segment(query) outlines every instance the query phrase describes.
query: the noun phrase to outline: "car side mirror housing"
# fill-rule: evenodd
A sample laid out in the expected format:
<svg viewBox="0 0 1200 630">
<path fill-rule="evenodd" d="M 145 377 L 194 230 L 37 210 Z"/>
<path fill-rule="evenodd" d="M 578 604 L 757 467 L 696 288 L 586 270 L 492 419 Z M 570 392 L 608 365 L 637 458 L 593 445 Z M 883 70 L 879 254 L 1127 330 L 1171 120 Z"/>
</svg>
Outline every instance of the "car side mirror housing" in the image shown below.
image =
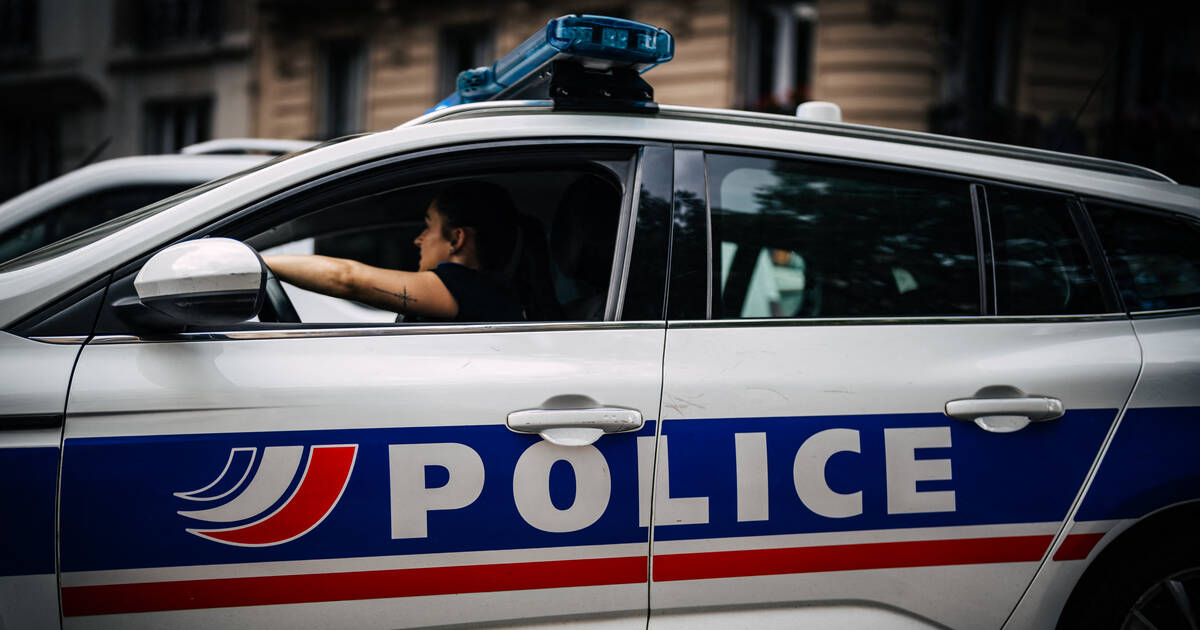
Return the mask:
<svg viewBox="0 0 1200 630">
<path fill-rule="evenodd" d="M 203 238 L 172 245 L 154 254 L 143 266 L 134 279 L 134 287 L 140 304 L 178 322 L 194 325 L 216 325 L 240 323 L 255 317 L 264 304 L 267 267 L 255 250 L 242 242 L 227 238 Z"/>
</svg>

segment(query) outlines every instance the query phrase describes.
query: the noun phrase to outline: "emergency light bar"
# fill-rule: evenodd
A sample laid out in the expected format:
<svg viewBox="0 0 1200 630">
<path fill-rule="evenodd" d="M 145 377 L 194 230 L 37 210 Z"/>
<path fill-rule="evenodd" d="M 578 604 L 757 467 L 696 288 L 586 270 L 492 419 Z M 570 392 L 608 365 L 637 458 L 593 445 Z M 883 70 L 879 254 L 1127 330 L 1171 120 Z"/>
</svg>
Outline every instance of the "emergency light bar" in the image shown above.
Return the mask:
<svg viewBox="0 0 1200 630">
<path fill-rule="evenodd" d="M 568 105 L 581 99 L 612 98 L 647 105 L 653 100 L 653 90 L 638 75 L 673 58 L 674 44 L 672 36 L 665 30 L 635 21 L 595 15 L 568 15 L 550 20 L 545 27 L 490 66 L 463 71 L 457 76 L 457 90 L 428 111 L 433 111 L 458 104 L 484 101 L 530 98 L 553 98 L 558 105 Z"/>
</svg>

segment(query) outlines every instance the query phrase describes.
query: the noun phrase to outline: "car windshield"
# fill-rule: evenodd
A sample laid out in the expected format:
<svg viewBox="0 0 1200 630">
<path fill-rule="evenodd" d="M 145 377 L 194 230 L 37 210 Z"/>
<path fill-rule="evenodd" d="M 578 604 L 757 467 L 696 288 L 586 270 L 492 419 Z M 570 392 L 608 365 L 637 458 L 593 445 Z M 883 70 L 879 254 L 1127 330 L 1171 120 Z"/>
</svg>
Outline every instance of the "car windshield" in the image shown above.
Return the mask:
<svg viewBox="0 0 1200 630">
<path fill-rule="evenodd" d="M 34 265 L 86 246 L 134 224 L 236 179 L 291 158 L 323 147 L 350 139 L 358 136 L 344 136 L 296 152 L 288 153 L 260 163 L 246 169 L 200 185 L 122 215 L 0 264 L 0 274 Z"/>
</svg>

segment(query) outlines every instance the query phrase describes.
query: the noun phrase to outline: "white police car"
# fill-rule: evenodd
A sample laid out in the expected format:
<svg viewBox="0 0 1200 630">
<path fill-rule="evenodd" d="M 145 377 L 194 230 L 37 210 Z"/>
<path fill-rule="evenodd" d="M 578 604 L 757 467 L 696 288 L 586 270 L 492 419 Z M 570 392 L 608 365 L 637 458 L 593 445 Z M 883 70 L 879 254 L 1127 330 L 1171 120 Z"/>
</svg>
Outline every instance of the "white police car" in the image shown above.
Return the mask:
<svg viewBox="0 0 1200 630">
<path fill-rule="evenodd" d="M 314 142 L 276 139 L 231 138 L 208 141 L 185 147 L 177 154 L 126 157 L 102 161 L 67 173 L 0 204 L 0 263 L 57 241 L 125 213 L 195 186 L 248 168 L 273 156 L 310 147 Z"/>
<path fill-rule="evenodd" d="M 768 115 L 654 105 L 634 72 L 556 58 L 554 78 L 540 71 L 558 49 L 615 49 L 637 69 L 672 56 L 667 33 L 621 19 L 559 18 L 515 52 L 525 79 L 509 80 L 504 58 L 488 73 L 467 74 L 459 96 L 508 97 L 526 81 L 549 83 L 552 101 L 484 101 L 440 109 L 399 128 L 331 144 L 178 196 L 0 266 L 0 497 L 3 501 L 0 615 L 12 627 L 137 627 L 398 627 L 448 624 L 603 628 L 746 627 L 934 628 L 1183 627 L 1196 617 L 1200 488 L 1200 192 L 1132 165 L 936 136 Z M 316 320 L 296 312 L 253 252 L 313 239 L 313 250 L 398 267 L 415 265 L 409 244 L 434 187 L 463 179 L 492 181 L 508 189 L 521 211 L 520 260 L 507 271 L 524 293 L 531 322 L 438 325 Z"/>
</svg>

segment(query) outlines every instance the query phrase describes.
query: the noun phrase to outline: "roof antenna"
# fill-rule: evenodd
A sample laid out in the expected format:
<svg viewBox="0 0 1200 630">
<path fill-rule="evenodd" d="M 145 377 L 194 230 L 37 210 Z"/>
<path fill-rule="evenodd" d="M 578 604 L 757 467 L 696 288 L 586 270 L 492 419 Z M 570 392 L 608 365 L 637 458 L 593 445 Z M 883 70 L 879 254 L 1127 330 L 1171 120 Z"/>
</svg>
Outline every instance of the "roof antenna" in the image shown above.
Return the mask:
<svg viewBox="0 0 1200 630">
<path fill-rule="evenodd" d="M 1116 51 L 1109 57 L 1101 74 L 1093 84 L 1087 96 L 1077 112 L 1072 122 L 1072 128 L 1078 128 L 1078 123 L 1083 113 L 1093 97 L 1097 90 L 1103 82 L 1117 57 Z M 1067 138 L 1066 134 L 1062 134 L 1053 150 L 1058 152 Z"/>
</svg>

